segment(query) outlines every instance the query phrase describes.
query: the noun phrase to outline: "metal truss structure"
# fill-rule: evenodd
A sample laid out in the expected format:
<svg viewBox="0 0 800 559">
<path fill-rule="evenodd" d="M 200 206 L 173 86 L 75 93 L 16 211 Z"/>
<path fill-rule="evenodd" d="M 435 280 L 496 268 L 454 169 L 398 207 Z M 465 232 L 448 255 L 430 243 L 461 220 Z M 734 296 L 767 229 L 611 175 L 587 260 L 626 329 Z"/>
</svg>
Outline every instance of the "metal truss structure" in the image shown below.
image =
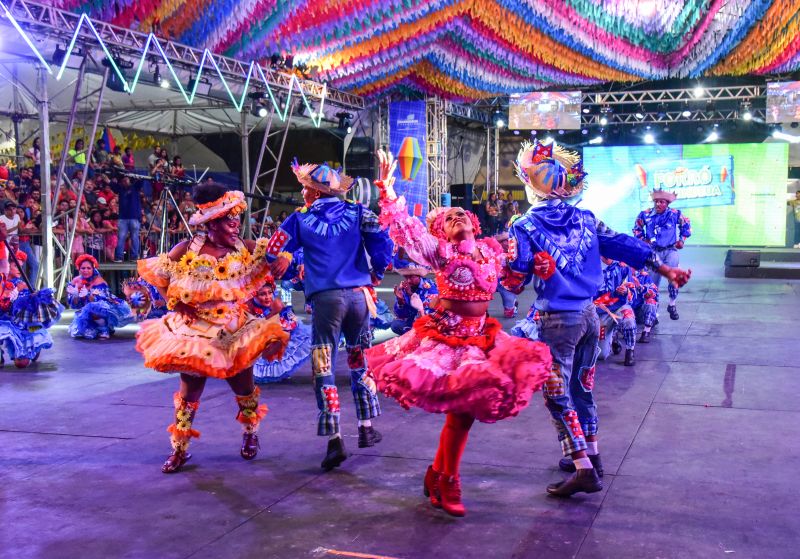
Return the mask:
<svg viewBox="0 0 800 559">
<path fill-rule="evenodd" d="M 250 89 L 265 89 L 279 113 L 286 117 L 285 108 L 280 106 L 275 94 L 279 91 L 292 92 L 296 90 L 307 103 L 309 112 L 318 115 L 315 123 L 318 127 L 322 111 L 311 106 L 310 99 L 316 98 L 354 110 L 362 110 L 365 105 L 364 99 L 356 95 L 328 88 L 326 84 L 300 79 L 294 74 L 273 70 L 253 61 L 245 62 L 159 38 L 152 34 L 138 32 L 90 19 L 84 14 L 80 15 L 53 7 L 23 0 L 8 0 L 0 5 L 0 9 L 19 34 L 34 56 L 52 73 L 51 69 L 40 49 L 36 47 L 30 36 L 46 37 L 66 46 L 62 62 L 55 77 L 61 79 L 71 55 L 91 49 L 101 49 L 112 70 L 128 92 L 133 93 L 146 63 L 151 60 L 165 63 L 188 104 L 193 104 L 202 77 L 216 79 L 237 110 L 241 111 Z M 129 81 L 122 67 L 123 58 L 138 59 L 135 76 Z M 191 87 L 184 88 L 177 73 L 178 69 L 190 72 L 193 77 Z"/>
<path fill-rule="evenodd" d="M 428 187 L 429 208 L 436 208 L 442 205 L 443 194 L 449 191 L 447 165 L 448 161 L 447 154 L 447 115 L 445 109 L 445 103 L 440 97 L 431 97 L 426 100 L 426 117 L 427 131 L 426 150 L 428 169 Z"/>
<path fill-rule="evenodd" d="M 744 105 L 754 119 L 764 119 L 766 115 L 765 103 L 766 87 L 762 85 L 738 85 L 740 86 L 654 90 L 584 93 L 582 97 L 582 106 L 596 108 L 581 116 L 582 125 L 589 126 L 595 125 L 604 126 L 600 120 L 605 117 L 608 125 L 614 124 L 663 123 L 702 121 L 722 121 L 740 118 Z"/>
<path fill-rule="evenodd" d="M 49 79 L 61 80 L 72 58 L 80 58 L 70 110 L 62 115 L 68 118 L 63 153 L 59 153 L 55 185 L 51 189 L 49 165 L 42 165 L 43 205 L 43 253 L 41 275 L 46 285 L 55 286 L 58 296 L 62 296 L 71 273 L 70 255 L 77 228 L 77 208 L 59 216 L 54 215 L 54 207 L 65 184 L 69 184 L 65 169 L 76 118 L 81 115 L 91 119 L 91 139 L 87 144 L 86 163 L 78 194 L 79 200 L 82 195 L 100 117 L 117 111 L 235 108 L 242 116 L 239 131 L 242 143 L 244 188 L 246 192 L 265 194 L 266 186 L 260 186 L 259 181 L 272 173 L 269 183 L 269 196 L 273 193 L 284 144 L 295 104 L 291 95 L 296 95 L 316 127 L 322 125 L 324 103 L 352 110 L 361 110 L 366 106 L 362 97 L 330 88 L 323 84 L 298 78 L 295 74 L 275 71 L 255 62 L 244 62 L 156 37 L 93 20 L 86 16 L 25 0 L 0 0 L 0 29 L 7 30 L 5 38 L 19 36 L 9 52 L 16 63 L 32 63 L 38 67 L 38 77 L 35 91 L 22 83 L 11 84 L 22 89 L 37 103 L 38 115 L 8 115 L 39 120 L 43 161 L 51 160 L 49 140 L 50 105 L 47 88 Z M 148 64 L 165 64 L 185 104 L 154 106 L 103 107 L 103 96 L 108 79 L 114 77 L 126 92 L 133 94 Z M 249 161 L 249 136 L 257 125 L 249 127 L 247 120 L 249 107 L 246 103 L 253 93 L 257 93 L 265 106 L 272 105 L 257 163 L 251 176 Z M 99 88 L 81 97 L 89 62 L 101 70 L 103 78 Z M 52 227 L 61 218 L 68 226 L 62 242 L 53 235 Z M 62 54 L 58 67 L 52 67 L 43 52 L 49 53 L 55 46 Z M 282 133 L 279 151 L 273 152 L 267 145 L 268 139 Z M 91 97 L 97 104 L 89 111 L 80 112 L 79 103 Z M 260 170 L 266 156 L 275 162 L 265 173 Z M 279 130 L 271 131 L 275 116 L 286 124 Z M 200 94 L 198 90 L 202 83 L 210 85 L 208 92 Z M 134 70 L 133 78 L 126 74 L 127 69 Z"/>
</svg>

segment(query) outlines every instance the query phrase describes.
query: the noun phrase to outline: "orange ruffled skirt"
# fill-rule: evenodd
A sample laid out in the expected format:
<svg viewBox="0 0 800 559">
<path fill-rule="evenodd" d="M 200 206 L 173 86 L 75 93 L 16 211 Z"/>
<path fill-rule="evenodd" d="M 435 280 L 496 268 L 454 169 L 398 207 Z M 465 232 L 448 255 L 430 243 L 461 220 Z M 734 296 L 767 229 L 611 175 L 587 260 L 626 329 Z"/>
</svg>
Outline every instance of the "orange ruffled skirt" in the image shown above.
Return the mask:
<svg viewBox="0 0 800 559">
<path fill-rule="evenodd" d="M 161 318 L 143 322 L 137 336 L 136 349 L 144 356 L 145 366 L 166 373 L 180 372 L 201 376 L 220 378 L 229 378 L 252 366 L 269 343 L 278 341 L 284 346 L 276 359 L 280 359 L 289 339 L 289 334 L 283 330 L 277 317 L 266 319 L 242 312 L 225 326 L 198 319 L 188 325 L 181 313 L 171 312 Z"/>
<path fill-rule="evenodd" d="M 385 395 L 395 398 L 404 408 L 417 407 L 429 412 L 442 413 L 450 412 L 468 414 L 483 422 L 491 423 L 517 414 L 527 406 L 534 392 L 541 388 L 551 369 L 552 359 L 548 347 L 542 343 L 510 336 L 503 331 L 498 321 L 488 317 L 464 318 L 445 310 L 416 320 L 413 329 L 401 336 L 369 349 L 366 355 L 370 370 L 379 388 Z"/>
</svg>

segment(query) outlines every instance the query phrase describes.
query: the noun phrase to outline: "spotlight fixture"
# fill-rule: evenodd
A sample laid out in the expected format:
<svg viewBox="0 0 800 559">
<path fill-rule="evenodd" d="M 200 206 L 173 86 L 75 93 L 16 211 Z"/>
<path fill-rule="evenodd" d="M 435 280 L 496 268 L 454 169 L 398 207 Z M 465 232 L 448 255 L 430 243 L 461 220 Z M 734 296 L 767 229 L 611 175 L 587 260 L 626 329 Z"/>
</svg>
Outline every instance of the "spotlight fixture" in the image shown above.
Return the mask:
<svg viewBox="0 0 800 559">
<path fill-rule="evenodd" d="M 530 132 L 530 136 L 533 138 L 537 136 L 538 132 L 537 130 L 533 130 Z"/>
<path fill-rule="evenodd" d="M 558 132 L 559 135 L 562 135 L 566 132 L 562 129 L 559 129 Z"/>
<path fill-rule="evenodd" d="M 610 106 L 606 105 L 600 108 L 600 112 L 601 116 L 600 117 L 599 122 L 602 126 L 606 126 L 609 122 L 611 113 L 613 112 Z"/>
<path fill-rule="evenodd" d="M 59 66 L 63 64 L 66 53 L 65 49 L 61 48 L 61 46 L 57 45 L 52 56 L 52 61 L 54 65 Z"/>
<path fill-rule="evenodd" d="M 588 129 L 585 128 L 581 130 L 581 134 L 584 135 L 588 135 L 589 132 Z"/>
<path fill-rule="evenodd" d="M 640 104 L 635 114 L 635 117 L 639 120 L 641 120 L 645 118 L 645 114 L 646 114 L 644 107 L 642 104 Z"/>
<path fill-rule="evenodd" d="M 688 101 L 684 103 L 684 108 L 681 114 L 682 117 L 687 118 L 691 117 L 692 114 L 690 108 L 689 110 L 689 106 Z"/>
<path fill-rule="evenodd" d="M 351 127 L 353 116 L 351 113 L 344 111 L 339 112 L 334 115 L 338 120 L 338 129 L 346 131 Z"/>
<path fill-rule="evenodd" d="M 590 139 L 588 143 L 592 145 L 602 144 L 603 142 L 603 135 L 599 135 L 595 137 L 591 139 Z"/>
<path fill-rule="evenodd" d="M 554 138 L 548 135 L 548 136 L 545 137 L 542 143 L 546 145 L 553 144 L 554 142 Z"/>
<path fill-rule="evenodd" d="M 582 109 L 582 113 L 585 114 L 589 114 L 591 112 L 589 108 L 587 107 L 583 107 Z"/>
<path fill-rule="evenodd" d="M 515 135 L 520 135 L 520 131 L 518 130 L 514 130 L 513 133 Z"/>
<path fill-rule="evenodd" d="M 719 135 L 717 131 L 716 130 L 712 130 L 705 140 L 707 142 L 714 142 L 718 140 L 719 139 Z"/>
<path fill-rule="evenodd" d="M 662 119 L 666 118 L 667 112 L 667 105 L 663 102 L 658 105 L 657 119 Z"/>
<path fill-rule="evenodd" d="M 248 93 L 248 96 L 251 100 L 251 113 L 255 116 L 262 118 L 266 117 L 268 113 L 265 100 L 266 96 L 265 92 L 259 91 Z"/>
<path fill-rule="evenodd" d="M 751 121 L 753 117 L 751 110 L 752 103 L 748 100 L 743 100 L 740 105 L 740 115 L 743 120 L 747 121 Z"/>
<path fill-rule="evenodd" d="M 652 144 L 655 143 L 655 136 L 650 132 L 649 132 L 644 135 L 644 143 L 648 144 Z"/>
<path fill-rule="evenodd" d="M 505 121 L 503 113 L 498 109 L 493 112 L 493 125 L 497 128 L 502 129 L 505 125 Z"/>
<path fill-rule="evenodd" d="M 701 98 L 705 93 L 705 91 L 702 85 L 698 83 L 694 88 L 693 90 L 693 94 L 695 98 Z"/>
</svg>

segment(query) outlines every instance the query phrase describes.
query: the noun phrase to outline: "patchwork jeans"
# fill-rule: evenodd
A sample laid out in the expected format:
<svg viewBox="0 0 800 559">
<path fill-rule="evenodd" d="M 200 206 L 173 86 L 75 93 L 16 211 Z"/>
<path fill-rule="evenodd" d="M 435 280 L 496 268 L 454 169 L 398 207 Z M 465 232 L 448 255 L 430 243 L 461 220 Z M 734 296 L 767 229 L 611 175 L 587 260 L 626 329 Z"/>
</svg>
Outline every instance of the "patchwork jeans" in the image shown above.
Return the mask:
<svg viewBox="0 0 800 559">
<path fill-rule="evenodd" d="M 678 249 L 673 247 L 667 248 L 662 248 L 656 247 L 655 251 L 664 263 L 672 267 L 677 267 L 679 264 L 679 258 Z M 671 301 L 676 300 L 680 290 L 671 283 L 668 283 L 668 294 Z M 661 293 L 661 284 L 662 276 L 653 269 L 653 274 L 656 285 Z"/>
<path fill-rule="evenodd" d="M 612 354 L 611 347 L 615 335 L 619 334 L 623 336 L 624 344 L 626 349 L 635 349 L 637 327 L 636 324 L 635 314 L 631 306 L 626 304 L 619 308 L 615 313 L 617 317 L 616 321 L 608 312 L 600 311 L 598 314 L 600 322 L 599 349 L 599 358 L 604 361 Z"/>
<path fill-rule="evenodd" d="M 375 381 L 368 374 L 364 352 L 371 344 L 370 316 L 364 293 L 361 289 L 334 289 L 315 293 L 312 297 L 313 306 L 312 321 L 312 367 L 318 411 L 318 436 L 329 436 L 339 432 L 340 408 L 339 398 L 334 375 L 340 337 L 344 335 L 351 378 L 351 388 L 355 401 L 357 418 L 362 421 L 380 415 L 380 408 Z"/>
<path fill-rule="evenodd" d="M 539 312 L 539 339 L 550 347 L 553 359 L 551 373 L 544 386 L 544 396 L 559 438 L 564 456 L 569 456 L 573 453 L 587 448 L 585 437 L 594 435 L 598 433 L 597 413 L 592 391 L 594 383 L 595 364 L 599 352 L 598 345 L 600 322 L 594 304 L 590 303 L 582 311 L 552 312 Z"/>
</svg>

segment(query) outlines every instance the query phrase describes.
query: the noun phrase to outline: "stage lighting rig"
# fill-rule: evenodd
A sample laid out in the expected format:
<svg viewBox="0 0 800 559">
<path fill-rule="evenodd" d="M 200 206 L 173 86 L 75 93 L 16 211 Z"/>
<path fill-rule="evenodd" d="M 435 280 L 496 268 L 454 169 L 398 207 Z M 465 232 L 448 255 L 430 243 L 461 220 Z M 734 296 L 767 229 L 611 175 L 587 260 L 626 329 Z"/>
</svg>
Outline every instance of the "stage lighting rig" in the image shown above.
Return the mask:
<svg viewBox="0 0 800 559">
<path fill-rule="evenodd" d="M 351 113 L 344 111 L 339 112 L 334 115 L 338 120 L 338 128 L 347 132 L 350 133 L 351 129 L 353 116 Z"/>
</svg>

